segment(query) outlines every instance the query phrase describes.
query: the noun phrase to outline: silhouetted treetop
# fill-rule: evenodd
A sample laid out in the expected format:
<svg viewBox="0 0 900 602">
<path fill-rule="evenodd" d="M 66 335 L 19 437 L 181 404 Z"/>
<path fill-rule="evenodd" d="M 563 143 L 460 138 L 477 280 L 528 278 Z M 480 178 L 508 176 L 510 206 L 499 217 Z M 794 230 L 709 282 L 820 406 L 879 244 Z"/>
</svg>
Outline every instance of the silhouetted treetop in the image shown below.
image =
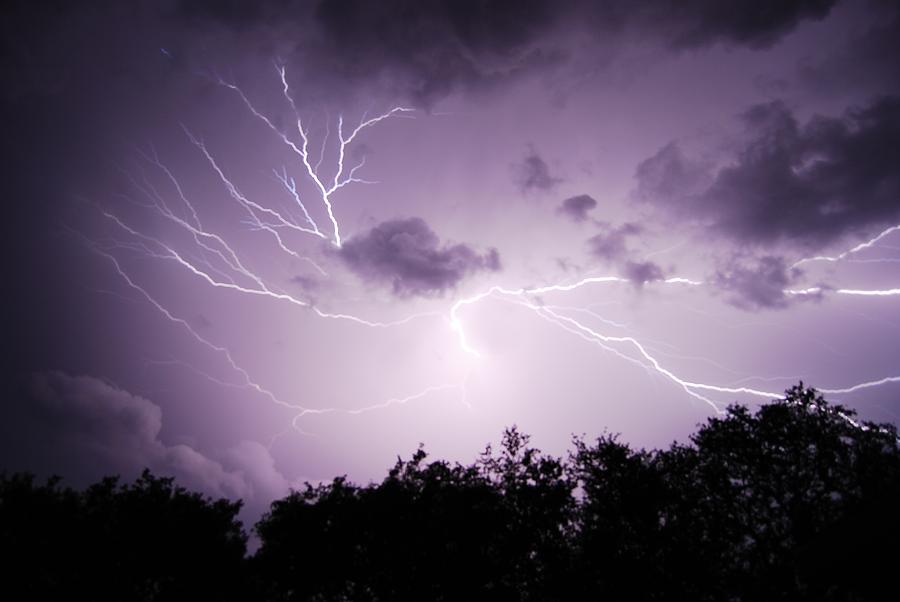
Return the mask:
<svg viewBox="0 0 900 602">
<path fill-rule="evenodd" d="M 107 478 L 80 493 L 61 485 L 58 477 L 39 485 L 30 475 L 0 476 L 0 539 L 3 543 L 2 562 L 7 575 L 5 586 L 27 599 L 58 600 L 76 597 L 93 600 L 132 600 L 239 599 L 247 537 L 236 517 L 242 503 L 211 499 L 176 486 L 171 478 L 158 478 L 146 471 L 132 484 L 120 485 L 117 478 Z"/>
<path fill-rule="evenodd" d="M 895 426 L 859 421 L 852 409 L 829 403 L 802 383 L 786 391 L 786 397 L 752 410 L 737 404 L 705 422 L 687 442 L 661 450 L 636 450 L 608 433 L 590 442 L 578 437 L 565 460 L 541 453 L 517 427 L 507 428 L 497 449 L 488 446 L 472 465 L 430 460 L 421 446 L 409 459 L 399 458 L 381 481 L 359 486 L 344 477 L 304 487 L 275 502 L 255 527 L 261 545 L 253 557 L 245 558 L 246 536 L 236 518 L 241 502 L 209 499 L 147 472 L 131 485 L 110 477 L 80 493 L 61 486 L 57 478 L 40 485 L 28 475 L 0 476 L 0 533 L 7 587 L 36 599 L 144 600 L 409 601 L 720 600 L 884 600 L 897 566 L 900 529 L 900 450 Z"/>
</svg>

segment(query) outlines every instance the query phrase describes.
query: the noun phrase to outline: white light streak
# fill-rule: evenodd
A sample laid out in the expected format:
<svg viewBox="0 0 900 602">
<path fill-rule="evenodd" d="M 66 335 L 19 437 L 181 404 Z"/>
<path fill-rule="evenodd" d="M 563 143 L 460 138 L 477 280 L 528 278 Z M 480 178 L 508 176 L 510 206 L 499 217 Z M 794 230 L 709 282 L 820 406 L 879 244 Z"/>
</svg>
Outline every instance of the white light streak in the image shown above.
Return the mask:
<svg viewBox="0 0 900 602">
<path fill-rule="evenodd" d="M 837 262 L 842 260 L 851 255 L 872 247 L 879 241 L 885 237 L 896 231 L 900 231 L 900 224 L 889 227 L 873 238 L 835 256 L 817 256 L 800 259 L 790 267 L 796 267 L 805 263 L 820 261 L 831 262 Z"/>
<path fill-rule="evenodd" d="M 568 293 L 598 285 L 629 284 L 632 280 L 619 276 L 589 276 L 574 282 L 514 288 L 497 285 L 454 302 L 442 311 L 419 312 L 393 321 L 374 320 L 347 313 L 325 311 L 308 299 L 291 295 L 270 282 L 223 235 L 205 228 L 199 208 L 190 200 L 174 172 L 161 161 L 153 148 L 138 153 L 172 189 L 177 200 L 170 203 L 162 190 L 141 170 L 139 178 L 127 173 L 133 189 L 150 204 L 141 204 L 194 243 L 188 252 L 162 235 L 152 236 L 133 227 L 110 210 L 100 212 L 126 236 L 103 247 L 96 243 L 87 243 L 96 253 L 109 260 L 126 285 L 147 300 L 165 319 L 182 327 L 196 342 L 223 357 L 243 382 L 231 383 L 191 368 L 216 384 L 249 389 L 294 412 L 291 427 L 300 432 L 299 422 L 305 417 L 331 414 L 358 415 L 404 405 L 442 391 L 459 390 L 467 405 L 465 382 L 431 385 L 415 393 L 355 408 L 315 407 L 284 400 L 252 378 L 227 348 L 200 335 L 188 322 L 168 309 L 131 275 L 113 252 L 131 252 L 174 264 L 212 288 L 288 304 L 323 319 L 347 321 L 367 328 L 393 328 L 424 318 L 447 318 L 462 352 L 471 358 L 485 357 L 473 344 L 462 317 L 465 309 L 490 298 L 514 303 L 565 331 L 674 384 L 687 395 L 705 403 L 715 414 L 724 414 L 714 395 L 744 395 L 769 399 L 782 398 L 781 393 L 743 386 L 723 386 L 685 378 L 658 360 L 645 343 L 627 334 L 608 334 L 572 316 L 579 313 L 603 324 L 622 330 L 629 326 L 610 320 L 584 307 L 545 304 L 538 296 Z M 257 108 L 237 85 L 218 78 L 218 84 L 236 93 L 253 116 L 264 124 L 300 161 L 301 173 L 317 192 L 317 203 L 310 205 L 303 197 L 301 184 L 285 166 L 271 172 L 303 216 L 295 220 L 295 210 L 284 213 L 249 198 L 235 184 L 201 138 L 182 125 L 190 143 L 198 149 L 230 197 L 246 216 L 251 229 L 268 235 L 282 253 L 308 263 L 326 278 L 329 272 L 289 244 L 294 240 L 318 239 L 340 248 L 343 242 L 342 229 L 334 207 L 334 195 L 347 185 L 375 183 L 357 175 L 365 166 L 365 156 L 351 166 L 347 164 L 348 150 L 363 132 L 392 117 L 409 116 L 413 109 L 399 106 L 369 118 L 365 113 L 353 127 L 346 125 L 344 115 L 338 115 L 334 132 L 329 119 L 315 157 L 311 156 L 311 129 L 303 124 L 283 66 L 277 66 L 282 94 L 295 116 L 296 133 L 289 135 Z M 900 289 L 869 290 L 819 286 L 802 289 L 784 289 L 788 297 L 833 294 L 868 297 L 900 296 Z M 792 267 L 815 261 L 838 261 L 870 247 L 899 228 L 899 224 L 885 230 L 876 237 L 833 257 L 820 256 L 798 260 Z M 824 394 L 844 394 L 900 382 L 900 376 L 890 376 L 841 388 L 819 389 Z M 707 286 L 706 282 L 680 276 L 646 283 L 647 286 Z M 330 150 L 334 151 L 334 163 L 327 173 L 322 169 Z M 324 212 L 328 220 L 324 230 L 315 218 Z"/>
</svg>

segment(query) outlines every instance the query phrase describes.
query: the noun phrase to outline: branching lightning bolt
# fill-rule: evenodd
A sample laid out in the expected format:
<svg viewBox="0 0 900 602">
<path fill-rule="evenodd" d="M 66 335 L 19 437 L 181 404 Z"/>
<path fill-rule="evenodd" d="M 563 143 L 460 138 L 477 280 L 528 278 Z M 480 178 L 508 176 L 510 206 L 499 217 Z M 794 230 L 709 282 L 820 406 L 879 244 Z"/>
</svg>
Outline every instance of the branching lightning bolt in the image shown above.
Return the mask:
<svg viewBox="0 0 900 602">
<path fill-rule="evenodd" d="M 357 171 L 365 165 L 365 156 L 348 171 L 345 167 L 346 152 L 349 146 L 363 130 L 394 116 L 412 113 L 414 109 L 406 107 L 394 107 L 385 113 L 369 118 L 364 114 L 360 121 L 347 136 L 344 132 L 344 119 L 342 114 L 338 118 L 338 132 L 337 166 L 331 183 L 326 184 L 327 179 L 321 175 L 319 170 L 328 140 L 329 129 L 323 141 L 318 162 L 313 166 L 309 151 L 310 137 L 309 130 L 304 125 L 287 81 L 286 67 L 276 65 L 276 69 L 280 77 L 283 95 L 294 112 L 297 132 L 300 138 L 299 144 L 282 131 L 264 114 L 258 110 L 242 90 L 235 84 L 219 78 L 217 83 L 236 92 L 252 114 L 274 132 L 283 143 L 300 158 L 307 175 L 318 190 L 334 232 L 330 241 L 339 248 L 342 243 L 339 223 L 335 214 L 332 196 L 340 189 L 352 183 L 374 183 L 356 176 Z M 281 182 L 300 206 L 305 216 L 312 226 L 313 234 L 324 237 L 320 230 L 297 195 L 296 182 L 284 172 Z"/>
<path fill-rule="evenodd" d="M 90 248 L 111 262 L 117 274 L 167 319 L 183 327 L 195 341 L 222 355 L 243 380 L 243 385 L 235 385 L 201 372 L 209 380 L 230 386 L 242 386 L 258 392 L 277 404 L 298 411 L 291 425 L 299 430 L 298 421 L 302 416 L 332 413 L 359 414 L 420 399 L 436 391 L 464 386 L 460 384 L 430 386 L 417 393 L 355 409 L 333 408 L 313 408 L 284 400 L 252 379 L 248 371 L 239 365 L 226 347 L 214 343 L 201 335 L 185 320 L 175 315 L 132 277 L 118 258 L 111 253 L 115 250 L 128 250 L 156 259 L 173 262 L 210 286 L 241 294 L 267 298 L 309 310 L 321 318 L 347 321 L 371 328 L 385 328 L 403 325 L 420 318 L 441 316 L 436 312 L 423 312 L 392 321 L 371 320 L 352 314 L 326 311 L 305 300 L 267 284 L 263 276 L 252 269 L 223 235 L 208 230 L 202 225 L 198 209 L 188 198 L 173 171 L 161 161 L 152 146 L 148 151 L 138 150 L 138 155 L 162 174 L 176 193 L 180 208 L 177 212 L 142 169 L 139 177 L 126 171 L 126 176 L 134 189 L 146 202 L 139 202 L 127 195 L 122 196 L 131 203 L 146 208 L 187 234 L 196 246 L 196 253 L 185 253 L 160 238 L 140 231 L 109 210 L 100 209 L 101 215 L 130 237 L 130 242 L 118 240 L 105 247 L 85 239 Z M 258 111 L 239 87 L 220 78 L 218 83 L 236 92 L 255 117 L 259 119 L 299 156 L 305 172 L 317 189 L 333 230 L 332 237 L 325 234 L 302 199 L 297 182 L 284 168 L 272 172 L 302 213 L 303 221 L 297 222 L 290 216 L 252 200 L 242 193 L 200 138 L 183 125 L 183 129 L 190 142 L 199 150 L 231 198 L 244 212 L 252 229 L 268 233 L 282 252 L 309 263 L 323 276 L 327 272 L 314 261 L 289 246 L 279 230 L 285 229 L 326 240 L 339 248 L 341 244 L 341 231 L 334 209 L 332 195 L 350 183 L 374 183 L 356 175 L 365 164 L 365 157 L 348 169 L 344 164 L 348 148 L 364 130 L 391 117 L 411 112 L 410 108 L 398 107 L 371 118 L 364 116 L 352 130 L 346 133 L 343 115 L 337 119 L 337 155 L 334 176 L 328 181 L 319 173 L 327 151 L 330 126 L 327 130 L 317 160 L 314 165 L 309 153 L 310 137 L 301 120 L 286 80 L 285 68 L 278 67 L 284 94 L 294 112 L 301 143 L 295 143 L 267 117 Z"/>
<path fill-rule="evenodd" d="M 552 292 L 567 292 L 592 284 L 623 283 L 629 280 L 613 276 L 586 278 L 571 284 L 560 284 L 540 287 L 511 289 L 495 286 L 475 295 L 457 301 L 450 310 L 450 323 L 458 336 L 460 347 L 476 359 L 482 355 L 470 344 L 459 314 L 463 308 L 495 295 L 517 298 L 518 304 L 533 311 L 540 317 L 627 360 L 658 374 L 675 383 L 689 395 L 707 404 L 718 414 L 723 412 L 717 403 L 702 393 L 741 394 L 770 399 L 780 397 L 780 393 L 742 386 L 722 386 L 686 380 L 664 366 L 648 351 L 646 346 L 632 336 L 615 336 L 602 334 L 570 316 L 563 315 L 549 306 L 527 300 L 538 294 Z M 865 382 L 842 388 L 820 389 L 824 394 L 844 394 L 887 384 L 900 382 L 900 376 L 891 376 L 880 379 Z M 658 282 L 665 284 L 677 284 L 700 286 L 704 282 L 680 277 L 672 277 Z M 852 291 L 839 288 L 836 292 L 844 294 L 870 294 L 879 295 L 900 293 L 891 291 Z M 626 345 L 636 352 L 637 358 L 625 355 L 620 351 L 609 346 L 617 343 Z M 795 291 L 785 291 L 786 293 L 807 294 L 811 293 Z"/>
<path fill-rule="evenodd" d="M 528 309 L 547 322 L 672 383 L 719 414 L 723 413 L 712 394 L 747 395 L 769 399 L 781 397 L 781 393 L 742 386 L 722 386 L 684 379 L 658 360 L 646 345 L 633 336 L 605 334 L 572 316 L 581 313 L 617 329 L 627 328 L 585 308 L 544 304 L 538 296 L 553 293 L 562 294 L 596 285 L 628 284 L 631 280 L 617 276 L 590 276 L 575 282 L 516 288 L 494 285 L 481 292 L 456 300 L 446 312 L 422 312 L 395 321 L 377 321 L 346 313 L 332 313 L 319 308 L 309 300 L 294 296 L 267 282 L 223 235 L 204 227 L 198 208 L 190 201 L 177 177 L 152 149 L 137 152 L 146 163 L 159 172 L 174 192 L 178 202 L 172 205 L 142 169 L 139 175 L 126 172 L 129 181 L 144 203 L 127 196 L 126 200 L 146 208 L 191 239 L 195 248 L 188 252 L 161 238 L 142 232 L 108 209 L 100 213 L 126 237 L 104 247 L 95 242 L 86 241 L 93 250 L 109 261 L 123 281 L 170 321 L 183 327 L 195 341 L 225 358 L 229 366 L 241 377 L 242 384 L 229 383 L 201 372 L 214 383 L 247 388 L 295 412 L 290 426 L 301 433 L 300 422 L 304 417 L 331 414 L 356 415 L 404 405 L 440 391 L 460 390 L 466 404 L 466 382 L 432 385 L 418 392 L 355 408 L 315 408 L 282 399 L 253 379 L 227 348 L 204 337 L 185 320 L 170 311 L 130 274 L 112 251 L 128 251 L 172 263 L 214 288 L 288 304 L 308 311 L 321 318 L 347 321 L 369 328 L 397 327 L 425 317 L 447 319 L 462 352 L 475 359 L 483 356 L 473 345 L 461 317 L 465 308 L 493 297 Z M 278 128 L 270 117 L 258 110 L 240 87 L 219 77 L 216 82 L 236 94 L 254 117 L 265 125 L 299 160 L 301 172 L 312 185 L 330 226 L 322 227 L 316 220 L 316 209 L 305 201 L 297 181 L 285 166 L 271 171 L 297 209 L 290 212 L 279 211 L 248 198 L 238 187 L 201 138 L 182 125 L 188 140 L 199 151 L 233 202 L 245 213 L 250 229 L 265 233 L 282 253 L 308 263 L 323 276 L 329 275 L 322 266 L 292 247 L 284 231 L 312 237 L 338 248 L 343 245 L 342 232 L 334 204 L 334 195 L 349 184 L 373 184 L 357 174 L 366 165 L 364 156 L 351 167 L 346 164 L 348 150 L 362 132 L 392 117 L 409 116 L 413 109 L 399 106 L 370 118 L 365 113 L 353 128 L 346 127 L 343 115 L 337 117 L 333 143 L 329 120 L 316 157 L 311 156 L 311 129 L 303 124 L 283 66 L 276 66 L 283 96 L 295 116 L 296 133 L 291 135 Z M 872 290 L 813 287 L 805 289 L 785 289 L 784 294 L 796 296 L 830 293 L 857 296 L 900 296 L 900 289 Z M 897 224 L 872 239 L 833 257 L 810 257 L 794 262 L 793 267 L 812 261 L 838 261 L 869 247 L 900 228 Z M 842 388 L 820 389 L 823 393 L 845 394 L 900 381 L 900 376 L 891 376 Z M 704 287 L 703 281 L 680 277 L 671 277 L 648 285 Z M 329 176 L 321 170 L 330 147 L 335 151 L 335 163 Z M 290 215 L 298 209 L 303 219 Z"/>
</svg>

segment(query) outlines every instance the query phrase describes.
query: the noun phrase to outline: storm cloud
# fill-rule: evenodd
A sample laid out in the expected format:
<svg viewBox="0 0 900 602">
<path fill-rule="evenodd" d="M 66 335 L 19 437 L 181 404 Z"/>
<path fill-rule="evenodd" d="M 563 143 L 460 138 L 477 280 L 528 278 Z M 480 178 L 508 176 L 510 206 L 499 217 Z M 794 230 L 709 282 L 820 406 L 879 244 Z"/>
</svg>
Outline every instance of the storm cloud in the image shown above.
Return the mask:
<svg viewBox="0 0 900 602">
<path fill-rule="evenodd" d="M 582 222 L 588 220 L 588 213 L 597 207 L 597 200 L 586 194 L 579 195 L 567 198 L 563 201 L 557 210 L 558 213 L 576 222 Z"/>
<path fill-rule="evenodd" d="M 827 15 L 835 0 L 754 1 L 746 0 L 724 4 L 711 0 L 693 0 L 676 5 L 662 0 L 641 3 L 639 7 L 625 0 L 487 0 L 390 0 L 379 2 L 360 0 L 323 0 L 316 2 L 277 0 L 256 3 L 214 2 L 207 0 L 183 0 L 167 13 L 170 19 L 180 19 L 196 27 L 224 26 L 243 37 L 254 39 L 265 33 L 274 45 L 281 43 L 291 48 L 291 63 L 301 65 L 306 86 L 316 85 L 332 91 L 377 84 L 386 92 L 426 106 L 456 91 L 483 90 L 525 75 L 560 67 L 582 51 L 571 48 L 572 31 L 579 31 L 582 39 L 604 49 L 620 37 L 634 35 L 657 40 L 658 44 L 675 49 L 697 48 L 720 43 L 758 48 L 771 46 L 805 19 L 820 19 Z"/>
<path fill-rule="evenodd" d="M 661 280 L 665 277 L 662 268 L 654 262 L 648 261 L 629 261 L 624 262 L 622 269 L 622 275 L 638 288 L 647 283 Z"/>
<path fill-rule="evenodd" d="M 639 37 L 670 49 L 693 49 L 719 44 L 759 48 L 771 46 L 803 21 L 825 18 L 834 0 L 741 0 L 724 4 L 711 0 L 693 0 L 675 5 L 664 0 L 643 1 L 639 7 L 625 0 L 458 0 L 387 0 L 375 3 L 364 0 L 265 0 L 257 2 L 190 0 L 117 2 L 102 0 L 87 6 L 78 3 L 13 1 L 4 6 L 5 35 L 0 45 L 0 67 L 11 76 L 4 87 L 12 94 L 80 88 L 80 78 L 62 78 L 60 74 L 147 69 L 140 62 L 163 46 L 173 66 L 205 73 L 216 66 L 209 63 L 210 54 L 238 49 L 242 55 L 255 55 L 268 63 L 274 56 L 291 64 L 299 100 L 337 102 L 350 92 L 365 89 L 427 108 L 453 93 L 490 91 L 520 78 L 562 69 L 591 53 L 605 57 L 627 37 Z M 573 39 L 588 44 L 573 47 Z"/>
<path fill-rule="evenodd" d="M 353 237 L 342 246 L 338 253 L 349 269 L 365 280 L 391 286 L 392 293 L 399 297 L 420 296 L 437 296 L 454 287 L 469 274 L 483 270 L 496 271 L 500 269 L 499 251 L 492 249 L 481 255 L 466 244 L 441 244 L 439 237 L 422 218 L 409 218 L 383 222 L 364 234 Z"/>
<path fill-rule="evenodd" d="M 900 97 L 883 97 L 864 107 L 848 109 L 841 117 L 814 116 L 802 126 L 787 105 L 777 101 L 753 106 L 740 116 L 748 136 L 730 163 L 713 172 L 687 159 L 677 145 L 669 144 L 637 167 L 638 197 L 680 217 L 708 227 L 740 244 L 765 245 L 783 242 L 802 249 L 818 249 L 846 235 L 864 235 L 900 217 Z"/>
<path fill-rule="evenodd" d="M 114 473 L 132 479 L 146 467 L 158 473 L 176 476 L 180 483 L 211 495 L 245 499 L 256 506 L 257 512 L 274 495 L 284 494 L 290 485 L 276 469 L 267 449 L 254 441 L 242 441 L 216 459 L 190 445 L 165 443 L 160 437 L 163 425 L 162 409 L 149 399 L 132 393 L 102 379 L 86 375 L 74 376 L 60 371 L 34 372 L 19 385 L 16 400 L 2 407 L 3 413 L 0 429 L 0 449 L 7 469 L 25 469 L 47 474 L 62 472 L 74 484 L 85 484 Z M 10 426 L 28 424 L 28 436 L 23 438 L 18 430 Z"/>
<path fill-rule="evenodd" d="M 727 293 L 729 303 L 742 309 L 751 310 L 766 308 L 786 308 L 791 298 L 784 292 L 801 277 L 803 271 L 788 266 L 783 258 L 775 256 L 763 256 L 749 263 L 734 259 L 715 273 L 711 280 L 712 284 Z"/>
</svg>

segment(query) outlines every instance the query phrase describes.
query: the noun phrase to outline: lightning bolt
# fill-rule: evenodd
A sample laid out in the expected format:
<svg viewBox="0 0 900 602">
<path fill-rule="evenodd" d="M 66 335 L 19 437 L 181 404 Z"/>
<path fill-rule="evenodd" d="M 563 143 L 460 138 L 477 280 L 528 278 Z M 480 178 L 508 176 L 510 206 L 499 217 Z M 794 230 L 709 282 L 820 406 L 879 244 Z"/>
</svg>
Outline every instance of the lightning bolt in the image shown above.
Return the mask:
<svg viewBox="0 0 900 602">
<path fill-rule="evenodd" d="M 81 236 L 87 246 L 109 261 L 128 287 L 137 292 L 166 319 L 181 326 L 195 341 L 224 357 L 231 368 L 241 376 L 241 384 L 229 383 L 192 367 L 193 371 L 222 386 L 236 386 L 253 390 L 279 405 L 297 411 L 291 424 L 299 431 L 298 420 L 304 416 L 331 413 L 360 414 L 414 401 L 440 390 L 465 387 L 460 383 L 431 386 L 419 392 L 354 409 L 334 408 L 314 408 L 282 399 L 253 379 L 248 371 L 237 363 L 228 349 L 205 338 L 185 320 L 175 315 L 130 275 L 123 264 L 112 252 L 126 250 L 159 260 L 173 262 L 212 287 L 250 296 L 263 297 L 309 310 L 320 318 L 348 321 L 365 327 L 382 328 L 401 326 L 421 318 L 444 316 L 437 312 L 422 312 L 392 321 L 378 321 L 346 313 L 325 311 L 311 303 L 268 284 L 262 275 L 252 269 L 225 237 L 204 227 L 198 209 L 189 199 L 173 171 L 161 160 L 152 145 L 149 150 L 136 149 L 138 156 L 161 173 L 175 193 L 179 205 L 173 206 L 142 169 L 139 175 L 123 170 L 132 187 L 145 202 L 121 194 L 127 202 L 153 211 L 157 216 L 188 235 L 196 247 L 196 253 L 187 254 L 161 238 L 139 231 L 110 210 L 101 209 L 99 213 L 132 240 L 118 240 L 104 247 Z M 202 140 L 182 124 L 182 129 L 192 145 L 198 149 L 227 192 L 230 199 L 243 211 L 252 230 L 264 232 L 272 238 L 280 251 L 308 263 L 324 276 L 328 273 L 313 260 L 290 247 L 280 230 L 288 230 L 326 240 L 338 248 L 341 244 L 340 227 L 334 211 L 332 196 L 339 190 L 352 183 L 375 183 L 356 175 L 365 164 L 365 157 L 348 169 L 345 164 L 348 148 L 364 130 L 391 117 L 413 111 L 404 107 L 396 107 L 385 113 L 369 118 L 365 114 L 356 126 L 346 132 L 343 115 L 338 117 L 337 126 L 338 147 L 334 177 L 327 181 L 319 172 L 325 158 L 330 127 L 327 131 L 314 165 L 309 153 L 310 137 L 298 114 L 286 80 L 285 69 L 279 68 L 284 95 L 297 115 L 297 130 L 302 142 L 296 144 L 283 132 L 278 131 L 270 119 L 257 110 L 239 87 L 220 78 L 218 83 L 236 92 L 254 116 L 263 121 L 300 158 L 305 171 L 320 193 L 321 200 L 333 228 L 333 237 L 325 234 L 302 199 L 296 181 L 285 168 L 272 171 L 303 216 L 302 221 L 248 198 L 230 178 Z"/>
<path fill-rule="evenodd" d="M 468 338 L 462 324 L 459 313 L 465 306 L 471 305 L 494 295 L 500 295 L 520 299 L 519 305 L 531 310 L 540 317 L 572 333 L 648 370 L 652 370 L 677 384 L 689 395 L 707 404 L 717 413 L 723 412 L 715 402 L 696 390 L 706 390 L 724 393 L 747 393 L 770 398 L 779 394 L 742 387 L 720 387 L 684 380 L 665 367 L 634 337 L 605 335 L 569 316 L 564 315 L 546 306 L 527 300 L 534 295 L 551 292 L 567 292 L 593 284 L 602 284 L 631 282 L 627 279 L 613 276 L 586 278 L 571 284 L 559 284 L 539 287 L 512 289 L 495 286 L 485 291 L 458 301 L 452 307 L 450 313 L 450 322 L 459 337 L 460 346 L 466 352 L 476 358 L 483 356 L 468 343 Z M 664 284 L 685 284 L 696 286 L 702 283 L 686 278 L 672 278 L 660 282 Z M 636 359 L 610 346 L 610 344 L 625 344 L 638 354 Z"/>
<path fill-rule="evenodd" d="M 169 321 L 180 326 L 198 343 L 224 357 L 230 367 L 242 377 L 243 383 L 231 383 L 215 377 L 184 362 L 176 360 L 153 362 L 160 364 L 181 364 L 212 382 L 227 387 L 249 389 L 264 396 L 277 405 L 296 411 L 291 422 L 292 427 L 302 434 L 310 434 L 300 428 L 299 420 L 305 416 L 331 414 L 359 415 L 418 400 L 436 392 L 454 389 L 464 391 L 460 401 L 466 406 L 464 383 L 455 383 L 425 387 L 422 391 L 400 398 L 394 398 L 381 402 L 358 408 L 313 408 L 282 399 L 269 389 L 254 380 L 248 371 L 237 362 L 228 348 L 212 342 L 200 334 L 184 319 L 175 315 L 143 287 L 132 279 L 117 258 L 92 241 L 83 238 L 83 242 L 99 255 L 105 258 L 113 265 L 116 272 L 130 288 L 136 291 L 153 307 Z M 319 316 L 340 319 L 347 319 L 373 327 L 386 327 L 407 323 L 417 316 L 412 316 L 393 323 L 375 322 L 366 321 L 356 317 L 318 312 Z"/>
<path fill-rule="evenodd" d="M 331 240 L 335 246 L 340 247 L 342 243 L 339 223 L 334 212 L 333 195 L 339 190 L 352 183 L 371 184 L 375 182 L 355 176 L 357 172 L 365 165 L 365 157 L 348 170 L 344 169 L 347 149 L 362 131 L 391 117 L 412 113 L 415 109 L 399 106 L 391 109 L 385 113 L 369 118 L 365 113 L 349 134 L 345 135 L 343 114 L 338 116 L 338 135 L 337 166 L 333 177 L 329 183 L 319 170 L 328 140 L 327 134 L 320 150 L 319 160 L 314 166 L 309 151 L 310 137 L 309 129 L 304 127 L 303 122 L 288 84 L 285 66 L 275 65 L 282 84 L 282 92 L 294 113 L 297 133 L 300 139 L 299 143 L 293 140 L 273 123 L 271 119 L 257 109 L 240 87 L 219 77 L 217 83 L 235 92 L 253 115 L 267 126 L 295 154 L 299 156 L 307 175 L 317 189 L 332 226 L 333 234 Z M 305 216 L 313 226 L 314 233 L 320 236 L 324 236 L 308 213 L 297 195 L 295 182 L 285 174 L 282 183 L 286 189 L 300 204 Z"/>
<path fill-rule="evenodd" d="M 594 284 L 624 283 L 630 280 L 616 276 L 588 277 L 571 284 L 559 284 L 539 287 L 512 289 L 496 286 L 456 302 L 450 310 L 450 324 L 457 333 L 461 349 L 476 359 L 483 355 L 469 343 L 459 313 L 465 307 L 496 295 L 501 295 L 518 299 L 518 304 L 532 311 L 542 318 L 629 361 L 636 363 L 651 372 L 655 372 L 679 386 L 684 392 L 708 405 L 718 415 L 724 411 L 711 399 L 702 393 L 742 394 L 769 399 L 780 398 L 782 393 L 741 386 L 723 386 L 684 379 L 662 365 L 660 361 L 648 351 L 647 346 L 634 337 L 603 334 L 573 318 L 559 313 L 549 306 L 529 301 L 529 297 L 548 292 L 566 292 Z M 825 394 L 845 394 L 883 385 L 900 382 L 900 376 L 890 376 L 841 388 L 818 389 Z M 863 291 L 837 288 L 836 293 L 863 295 L 891 295 L 900 294 L 900 290 L 878 291 Z M 700 287 L 704 282 L 681 277 L 674 277 L 659 281 L 662 285 L 679 284 Z M 636 357 L 629 356 L 609 346 L 611 344 L 624 344 L 636 353 Z M 819 288 L 800 291 L 784 291 L 788 294 L 812 294 L 820 292 Z"/>
<path fill-rule="evenodd" d="M 804 289 L 786 289 L 783 291 L 786 295 L 793 296 L 813 296 L 822 294 L 826 292 L 830 292 L 835 294 L 870 297 L 896 296 L 900 294 L 900 289 L 831 289 L 820 287 L 812 287 Z"/>
<path fill-rule="evenodd" d="M 573 282 L 516 288 L 496 285 L 453 302 L 447 310 L 416 313 L 394 321 L 378 321 L 347 313 L 325 311 L 309 300 L 289 294 L 266 280 L 222 234 L 208 229 L 174 173 L 152 148 L 138 151 L 138 156 L 166 182 L 177 200 L 173 204 L 142 168 L 139 174 L 125 173 L 132 187 L 143 201 L 124 195 L 124 199 L 151 212 L 193 242 L 190 253 L 159 237 L 142 232 L 110 210 L 100 209 L 100 214 L 126 238 L 104 245 L 84 239 L 89 247 L 109 262 L 128 287 L 138 293 L 167 320 L 181 326 L 193 340 L 224 358 L 231 369 L 241 377 L 241 383 L 232 383 L 191 368 L 214 383 L 248 389 L 294 412 L 291 429 L 303 433 L 299 423 L 307 417 L 331 414 L 358 415 L 406 405 L 443 391 L 459 390 L 463 404 L 468 406 L 466 381 L 427 386 L 420 391 L 355 408 L 313 407 L 282 399 L 254 379 L 227 348 L 204 337 L 185 320 L 171 312 L 131 275 L 113 251 L 129 251 L 176 265 L 210 287 L 290 305 L 310 312 L 320 318 L 346 321 L 368 328 L 395 328 L 423 318 L 446 319 L 463 354 L 474 360 L 485 357 L 472 343 L 462 318 L 467 307 L 495 298 L 522 307 L 552 325 L 677 386 L 689 396 L 709 406 L 717 414 L 724 413 L 714 395 L 746 395 L 768 399 L 779 398 L 782 393 L 743 386 L 718 385 L 686 379 L 662 363 L 645 343 L 633 336 L 605 333 L 572 316 L 579 313 L 619 331 L 627 327 L 586 308 L 544 304 L 538 297 L 547 294 L 563 294 L 593 286 L 630 284 L 631 280 L 618 276 L 589 276 Z M 259 111 L 240 87 L 217 76 L 216 83 L 236 94 L 254 118 L 264 124 L 299 160 L 299 169 L 315 190 L 319 211 L 328 216 L 325 228 L 316 220 L 317 210 L 304 199 L 297 181 L 286 167 L 271 170 L 295 208 L 292 212 L 278 211 L 245 195 L 203 141 L 183 124 L 182 128 L 192 146 L 196 148 L 253 231 L 263 232 L 285 255 L 303 261 L 327 278 L 327 270 L 292 246 L 284 232 L 323 241 L 338 249 L 343 244 L 342 232 L 335 208 L 335 195 L 350 184 L 375 184 L 357 174 L 365 167 L 365 156 L 349 167 L 347 162 L 348 150 L 363 132 L 393 117 L 410 117 L 413 109 L 399 106 L 369 118 L 365 113 L 352 128 L 338 114 L 333 140 L 330 120 L 326 120 L 325 133 L 313 157 L 310 127 L 304 124 L 288 82 L 285 67 L 276 65 L 283 97 L 295 115 L 295 137 L 279 129 L 271 118 Z M 900 295 L 900 289 L 871 290 L 810 288 L 785 290 L 784 294 L 796 296 L 830 293 L 868 297 Z M 811 257 L 794 262 L 794 267 L 812 261 L 838 261 L 869 247 L 900 228 L 900 224 L 883 231 L 876 237 L 833 257 Z M 825 394 L 844 394 L 900 382 L 900 376 L 890 376 L 841 388 L 819 390 Z M 671 277 L 647 285 L 702 287 L 705 282 L 684 277 Z M 334 164 L 327 175 L 322 167 L 330 147 L 334 152 Z M 290 214 L 299 211 L 301 220 Z"/>
<path fill-rule="evenodd" d="M 842 260 L 851 255 L 874 246 L 881 240 L 896 231 L 900 231 L 900 224 L 885 229 L 873 238 L 857 245 L 835 256 L 815 256 L 801 259 L 795 262 L 791 267 L 797 267 L 805 263 L 822 261 L 827 262 L 837 262 Z"/>
<path fill-rule="evenodd" d="M 881 241 L 895 232 L 900 231 L 900 224 L 888 227 L 872 238 L 834 256 L 827 256 L 823 255 L 803 258 L 793 263 L 791 267 L 797 267 L 806 263 L 817 262 L 826 262 L 833 263 L 846 260 L 856 263 L 893 263 L 900 262 L 899 258 L 884 258 L 857 260 L 847 260 L 850 256 L 867 249 L 873 248 Z M 818 295 L 828 292 L 843 295 L 871 297 L 877 297 L 896 296 L 900 295 L 900 289 L 896 288 L 882 289 L 860 289 L 838 288 L 827 291 L 821 287 L 811 287 L 806 289 L 792 290 L 784 290 L 785 294 L 794 296 L 811 295 Z"/>
</svg>

